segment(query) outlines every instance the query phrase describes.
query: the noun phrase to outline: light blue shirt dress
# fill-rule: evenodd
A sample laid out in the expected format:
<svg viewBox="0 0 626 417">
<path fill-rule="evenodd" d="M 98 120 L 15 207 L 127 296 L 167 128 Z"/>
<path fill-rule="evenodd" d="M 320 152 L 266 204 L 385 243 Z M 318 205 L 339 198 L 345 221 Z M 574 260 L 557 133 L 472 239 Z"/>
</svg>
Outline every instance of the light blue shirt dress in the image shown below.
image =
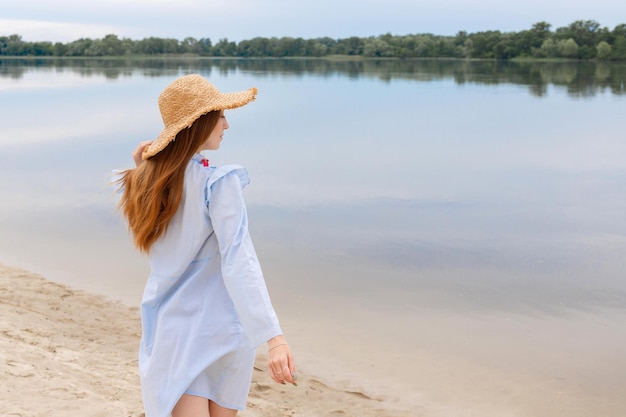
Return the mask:
<svg viewBox="0 0 626 417">
<path fill-rule="evenodd" d="M 241 166 L 233 165 L 216 168 L 203 166 L 201 156 L 197 153 L 186 167 L 181 204 L 165 234 L 154 243 L 149 252 L 150 272 L 141 304 L 142 334 L 139 357 L 139 367 L 146 417 L 167 417 L 183 393 L 207 398 L 226 408 L 241 410 L 245 408 L 252 375 L 256 347 L 282 333 L 268 294 L 260 266 L 248 231 L 247 212 L 241 189 L 249 183 L 247 171 Z"/>
</svg>

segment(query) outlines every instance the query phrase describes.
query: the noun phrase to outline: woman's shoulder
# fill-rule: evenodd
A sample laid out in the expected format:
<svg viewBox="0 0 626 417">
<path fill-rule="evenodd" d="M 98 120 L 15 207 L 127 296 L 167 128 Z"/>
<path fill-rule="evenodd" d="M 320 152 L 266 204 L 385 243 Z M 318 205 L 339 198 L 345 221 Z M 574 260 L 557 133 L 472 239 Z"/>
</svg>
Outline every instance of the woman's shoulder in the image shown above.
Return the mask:
<svg viewBox="0 0 626 417">
<path fill-rule="evenodd" d="M 210 188 L 222 179 L 231 175 L 239 179 L 240 186 L 243 188 L 250 182 L 247 169 L 240 164 L 232 164 L 220 166 L 209 166 L 208 160 L 204 159 L 200 154 L 195 154 L 188 167 L 188 172 L 192 173 L 190 176 L 195 178 L 193 182 L 202 181 L 206 188 Z"/>
<path fill-rule="evenodd" d="M 239 183 L 242 188 L 249 184 L 250 180 L 249 177 L 248 172 L 245 167 L 240 165 L 232 164 L 216 167 L 212 167 L 207 183 L 207 187 L 211 187 L 217 182 L 227 177 L 231 177 L 239 179 Z"/>
<path fill-rule="evenodd" d="M 235 189 L 243 189 L 250 181 L 246 168 L 240 165 L 231 164 L 217 167 L 210 167 L 210 171 L 208 179 L 206 183 L 205 192 L 205 201 L 208 203 L 215 188 L 220 187 L 223 189 L 230 189 L 238 193 Z"/>
</svg>

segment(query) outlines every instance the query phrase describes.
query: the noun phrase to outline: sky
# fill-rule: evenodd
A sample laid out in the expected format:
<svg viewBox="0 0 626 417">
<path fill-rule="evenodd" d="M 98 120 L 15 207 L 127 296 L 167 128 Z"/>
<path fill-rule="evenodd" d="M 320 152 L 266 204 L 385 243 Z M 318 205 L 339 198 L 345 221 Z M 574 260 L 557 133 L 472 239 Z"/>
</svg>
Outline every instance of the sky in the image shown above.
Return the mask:
<svg viewBox="0 0 626 417">
<path fill-rule="evenodd" d="M 544 21 L 552 25 L 552 31 L 578 20 L 594 20 L 609 29 L 626 22 L 626 0 L 620 0 L 358 0 L 96 0 L 0 0 L 0 37 L 18 33 L 26 41 L 68 42 L 81 38 L 101 38 L 108 34 L 135 40 L 152 37 L 183 39 L 187 37 L 208 38 L 214 41 L 225 38 L 236 42 L 257 37 L 301 37 L 307 39 L 327 36 L 337 39 L 353 36 L 366 37 L 390 33 L 396 35 L 427 33 L 438 35 L 453 35 L 462 30 L 469 32 L 496 30 L 504 32 L 518 31 L 531 28 L 534 23 Z"/>
</svg>

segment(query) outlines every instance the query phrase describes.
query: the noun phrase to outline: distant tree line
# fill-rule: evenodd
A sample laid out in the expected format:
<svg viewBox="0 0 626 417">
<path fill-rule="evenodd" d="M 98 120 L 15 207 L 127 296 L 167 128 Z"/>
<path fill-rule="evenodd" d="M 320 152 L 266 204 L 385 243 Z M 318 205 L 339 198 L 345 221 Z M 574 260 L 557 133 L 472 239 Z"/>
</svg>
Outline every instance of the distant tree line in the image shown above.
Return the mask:
<svg viewBox="0 0 626 417">
<path fill-rule="evenodd" d="M 584 60 L 626 60 L 626 24 L 621 24 L 610 30 L 593 20 L 579 20 L 552 32 L 550 23 L 542 22 L 534 24 L 530 29 L 517 32 L 488 31 L 471 33 L 460 31 L 454 36 L 442 36 L 430 34 L 400 35 L 386 34 L 374 37 L 352 37 L 341 39 L 326 37 L 310 39 L 288 37 L 272 38 L 258 37 L 236 43 L 225 38 L 214 43 L 208 38 L 197 39 L 189 37 L 181 41 L 176 39 L 151 37 L 140 40 L 133 40 L 110 34 L 101 39 L 82 38 L 68 43 L 36 42 L 24 42 L 20 35 L 0 36 L 0 56 L 40 56 L 75 57 L 187 55 L 215 57 L 260 57 L 264 58 L 303 57 L 323 57 L 337 55 L 380 58 L 473 58 L 506 60 L 516 58 L 562 58 Z"/>
</svg>

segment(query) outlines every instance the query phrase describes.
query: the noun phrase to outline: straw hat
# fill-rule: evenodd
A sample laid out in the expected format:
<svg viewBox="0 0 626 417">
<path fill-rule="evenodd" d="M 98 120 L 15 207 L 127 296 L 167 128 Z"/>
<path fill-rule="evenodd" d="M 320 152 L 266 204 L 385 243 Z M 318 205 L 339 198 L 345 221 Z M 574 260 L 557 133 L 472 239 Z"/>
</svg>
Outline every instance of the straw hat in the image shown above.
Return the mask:
<svg viewBox="0 0 626 417">
<path fill-rule="evenodd" d="M 144 160 L 148 159 L 164 149 L 169 143 L 173 141 L 178 133 L 184 129 L 189 127 L 201 116 L 211 111 L 232 109 L 240 107 L 255 99 L 257 92 L 256 87 L 244 91 L 231 93 L 222 93 L 206 79 L 196 73 L 178 78 L 165 88 L 159 97 L 158 103 L 164 124 L 164 128 L 160 134 L 142 154 Z"/>
</svg>

